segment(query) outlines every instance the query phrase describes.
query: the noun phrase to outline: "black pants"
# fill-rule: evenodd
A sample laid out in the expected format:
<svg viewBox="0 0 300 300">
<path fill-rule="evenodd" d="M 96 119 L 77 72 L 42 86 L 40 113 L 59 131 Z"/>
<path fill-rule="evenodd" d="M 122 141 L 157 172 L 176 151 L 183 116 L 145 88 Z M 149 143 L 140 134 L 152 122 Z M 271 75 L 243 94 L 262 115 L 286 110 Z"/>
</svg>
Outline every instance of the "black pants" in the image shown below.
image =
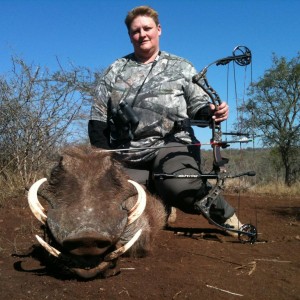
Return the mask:
<svg viewBox="0 0 300 300">
<path fill-rule="evenodd" d="M 183 178 L 155 179 L 150 175 L 157 173 L 168 173 L 190 175 L 188 174 L 196 175 L 200 174 L 197 155 L 195 151 L 195 147 L 177 147 L 183 145 L 178 143 L 170 143 L 164 148 L 160 149 L 156 157 L 150 170 L 145 170 L 127 169 L 126 171 L 133 180 L 143 184 L 147 181 L 150 188 L 154 189 L 154 192 L 160 196 L 166 205 L 175 207 L 187 213 L 193 214 L 198 213 L 194 208 L 194 202 L 206 196 L 209 191 L 209 187 L 205 184 L 201 178 Z M 222 195 L 219 195 L 215 203 L 214 209 L 211 212 L 211 217 L 216 221 L 222 223 L 234 214 L 234 209 L 226 201 Z"/>
</svg>

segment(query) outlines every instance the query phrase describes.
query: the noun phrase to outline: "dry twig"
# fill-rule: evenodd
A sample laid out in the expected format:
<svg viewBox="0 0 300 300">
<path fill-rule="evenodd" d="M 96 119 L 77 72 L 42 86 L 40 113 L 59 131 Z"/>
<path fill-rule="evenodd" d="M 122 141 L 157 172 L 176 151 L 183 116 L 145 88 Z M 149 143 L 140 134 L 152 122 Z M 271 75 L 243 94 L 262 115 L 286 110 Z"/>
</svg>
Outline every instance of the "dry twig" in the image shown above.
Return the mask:
<svg viewBox="0 0 300 300">
<path fill-rule="evenodd" d="M 222 289 L 212 286 L 208 285 L 206 285 L 207 287 L 215 289 L 229 294 L 237 296 L 244 296 L 241 294 L 235 293 Z"/>
</svg>

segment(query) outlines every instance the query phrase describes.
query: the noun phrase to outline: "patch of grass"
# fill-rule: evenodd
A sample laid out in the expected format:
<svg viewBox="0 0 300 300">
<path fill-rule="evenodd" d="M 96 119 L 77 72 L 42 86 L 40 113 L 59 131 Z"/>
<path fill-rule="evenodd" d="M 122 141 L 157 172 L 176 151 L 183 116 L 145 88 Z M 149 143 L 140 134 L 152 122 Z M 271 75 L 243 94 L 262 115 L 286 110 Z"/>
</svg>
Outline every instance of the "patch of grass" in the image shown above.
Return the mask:
<svg viewBox="0 0 300 300">
<path fill-rule="evenodd" d="M 227 179 L 225 182 L 225 190 L 226 192 L 235 193 L 240 193 L 247 192 L 251 189 L 252 185 L 251 184 L 247 179 L 241 178 L 234 178 L 232 179 Z"/>
<path fill-rule="evenodd" d="M 8 207 L 12 206 L 13 199 L 19 198 L 20 196 L 24 194 L 24 184 L 22 180 L 19 175 L 11 174 L 9 175 L 5 174 L 5 176 L 0 176 L 0 207 Z"/>
<path fill-rule="evenodd" d="M 287 196 L 285 195 L 292 196 L 300 196 L 300 182 L 298 182 L 294 184 L 290 187 L 286 186 L 283 182 L 272 182 L 267 184 L 255 185 L 256 186 L 250 188 L 250 192 L 254 194 L 265 194 L 274 195 Z"/>
<path fill-rule="evenodd" d="M 230 193 L 245 193 L 254 195 L 257 194 L 271 195 L 286 196 L 295 196 L 300 197 L 300 182 L 296 183 L 290 187 L 286 186 L 283 181 L 279 181 L 260 184 L 254 184 L 247 180 L 243 178 L 239 179 L 238 177 L 233 179 L 227 179 L 225 182 L 225 192 Z"/>
</svg>

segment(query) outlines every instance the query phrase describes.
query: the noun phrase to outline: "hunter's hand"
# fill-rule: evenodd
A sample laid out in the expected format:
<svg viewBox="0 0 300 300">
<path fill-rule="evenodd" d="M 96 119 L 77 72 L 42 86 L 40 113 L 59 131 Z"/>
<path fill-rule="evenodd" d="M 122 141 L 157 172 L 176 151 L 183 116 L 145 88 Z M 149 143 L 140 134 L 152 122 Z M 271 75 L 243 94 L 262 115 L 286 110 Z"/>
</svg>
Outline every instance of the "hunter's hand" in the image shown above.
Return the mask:
<svg viewBox="0 0 300 300">
<path fill-rule="evenodd" d="M 228 119 L 229 115 L 229 107 L 227 103 L 226 102 L 222 102 L 218 107 L 217 111 L 216 109 L 215 111 L 215 105 L 211 104 L 210 103 L 210 108 L 212 112 L 212 118 L 216 121 L 214 122 L 218 122 L 218 123 Z"/>
</svg>

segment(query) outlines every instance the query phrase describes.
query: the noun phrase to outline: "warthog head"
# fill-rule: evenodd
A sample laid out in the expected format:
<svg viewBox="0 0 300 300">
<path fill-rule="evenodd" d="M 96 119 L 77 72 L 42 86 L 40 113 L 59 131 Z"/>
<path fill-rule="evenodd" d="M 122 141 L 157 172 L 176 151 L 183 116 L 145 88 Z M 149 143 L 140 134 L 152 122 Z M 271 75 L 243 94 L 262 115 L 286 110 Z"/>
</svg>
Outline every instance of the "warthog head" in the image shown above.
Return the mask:
<svg viewBox="0 0 300 300">
<path fill-rule="evenodd" d="M 49 234 L 49 243 L 36 236 L 40 244 L 52 255 L 58 258 L 68 270 L 83 278 L 90 278 L 100 275 L 104 277 L 115 275 L 117 268 L 117 258 L 128 250 L 128 254 L 136 256 L 142 256 L 150 252 L 153 239 L 158 230 L 163 227 L 165 220 L 165 209 L 159 200 L 146 193 L 141 185 L 129 179 L 125 174 L 120 163 L 115 160 L 110 152 L 85 148 L 73 148 L 66 151 L 62 156 L 57 166 L 53 168 L 49 180 L 41 179 L 32 185 L 28 194 L 29 205 L 33 213 L 46 227 Z M 42 195 L 47 194 L 46 198 L 50 205 L 47 212 L 37 199 L 41 190 Z M 43 189 L 39 187 L 45 182 Z"/>
</svg>

